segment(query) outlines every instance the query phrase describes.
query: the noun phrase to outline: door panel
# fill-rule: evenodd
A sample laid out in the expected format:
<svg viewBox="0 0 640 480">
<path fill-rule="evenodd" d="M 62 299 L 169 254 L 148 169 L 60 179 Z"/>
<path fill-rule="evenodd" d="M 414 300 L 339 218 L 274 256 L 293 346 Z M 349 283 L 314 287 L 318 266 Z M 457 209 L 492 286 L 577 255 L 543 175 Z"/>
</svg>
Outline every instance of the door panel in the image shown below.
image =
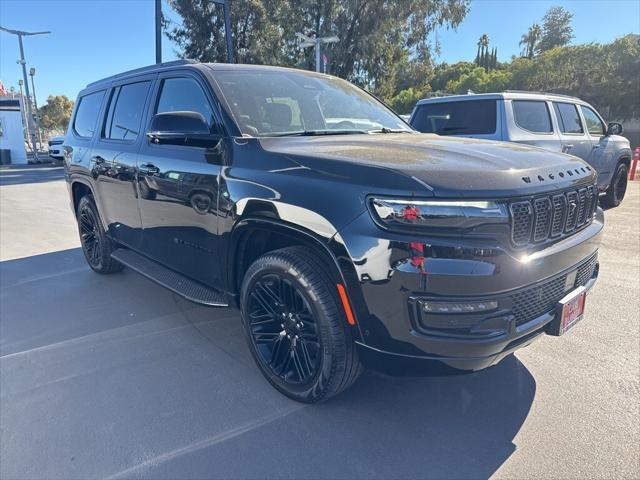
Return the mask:
<svg viewBox="0 0 640 480">
<path fill-rule="evenodd" d="M 589 157 L 587 161 L 595 168 L 598 173 L 598 185 L 601 190 L 606 188 L 610 182 L 615 164 L 613 157 L 616 149 L 615 142 L 611 141 L 610 137 L 606 136 L 606 125 L 595 111 L 588 107 L 581 105 L 580 109 L 583 116 L 586 129 L 591 141 L 592 148 Z"/>
<path fill-rule="evenodd" d="M 560 136 L 563 152 L 576 156 L 586 161 L 591 156 L 592 145 L 591 141 L 586 132 L 576 105 L 571 103 L 557 102 L 553 102 L 554 109 L 560 129 Z"/>
<path fill-rule="evenodd" d="M 165 265 L 193 278 L 214 286 L 219 279 L 217 216 L 218 179 L 221 166 L 207 163 L 204 149 L 161 146 L 148 144 L 143 147 L 139 160 L 138 180 L 140 213 L 143 227 L 143 253 Z"/>
<path fill-rule="evenodd" d="M 93 148 L 91 161 L 98 192 L 103 208 L 103 214 L 107 223 L 109 234 L 118 241 L 133 248 L 139 248 L 142 236 L 142 225 L 138 209 L 136 182 L 136 167 L 138 151 L 140 147 L 142 119 L 152 83 L 151 79 L 123 85 L 115 86 L 112 90 L 106 117 L 101 129 L 99 137 Z"/>
<path fill-rule="evenodd" d="M 138 162 L 138 176 L 139 204 L 143 229 L 142 252 L 149 257 L 194 279 L 214 287 L 221 282 L 217 224 L 218 181 L 221 170 L 220 151 L 190 146 L 155 144 L 144 138 Z M 221 133 L 219 117 L 206 84 L 194 76 L 168 73 L 161 77 L 155 92 L 154 108 L 150 110 L 147 121 L 148 126 L 153 114 L 175 111 L 195 111 L 201 113 L 209 125 L 211 133 Z M 221 148 L 226 144 L 224 138 L 220 144 Z"/>
</svg>

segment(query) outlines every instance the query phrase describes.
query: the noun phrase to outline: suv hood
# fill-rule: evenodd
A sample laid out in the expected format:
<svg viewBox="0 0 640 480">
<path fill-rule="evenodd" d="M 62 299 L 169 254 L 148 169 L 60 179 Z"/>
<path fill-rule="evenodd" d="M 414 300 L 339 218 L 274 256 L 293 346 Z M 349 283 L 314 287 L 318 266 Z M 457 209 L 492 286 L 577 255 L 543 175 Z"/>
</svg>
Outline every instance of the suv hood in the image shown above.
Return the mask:
<svg viewBox="0 0 640 480">
<path fill-rule="evenodd" d="M 295 158 L 295 162 L 315 170 L 334 170 L 328 162 L 339 162 L 335 170 L 344 172 L 349 171 L 349 165 L 368 166 L 395 172 L 411 178 L 416 182 L 416 192 L 430 191 L 432 195 L 451 197 L 496 196 L 517 196 L 570 187 L 579 183 L 594 183 L 596 176 L 594 170 L 577 157 L 519 144 L 458 137 L 447 137 L 430 134 L 361 134 L 332 136 L 260 138 L 261 147 L 268 152 L 280 154 Z"/>
</svg>

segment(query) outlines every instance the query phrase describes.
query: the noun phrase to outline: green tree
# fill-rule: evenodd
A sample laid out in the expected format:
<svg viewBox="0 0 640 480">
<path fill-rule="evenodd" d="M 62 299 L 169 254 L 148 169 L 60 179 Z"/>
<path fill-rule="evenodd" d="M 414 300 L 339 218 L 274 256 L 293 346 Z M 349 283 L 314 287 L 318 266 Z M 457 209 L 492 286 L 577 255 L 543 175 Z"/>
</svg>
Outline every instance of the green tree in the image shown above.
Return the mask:
<svg viewBox="0 0 640 480">
<path fill-rule="evenodd" d="M 400 83 L 408 84 L 412 81 L 424 83 L 432 68 L 431 53 L 434 47 L 429 41 L 429 33 L 439 26 L 455 28 L 462 22 L 469 8 L 469 0 L 384 0 L 374 1 L 352 0 L 290 0 L 234 0 L 231 4 L 232 37 L 237 62 L 294 66 L 313 69 L 313 49 L 300 49 L 295 33 L 337 35 L 341 41 L 323 47 L 331 60 L 330 70 L 333 74 L 355 82 L 374 91 L 383 98 L 391 98 Z M 180 24 L 165 24 L 167 34 L 178 46 L 180 55 L 203 61 L 225 61 L 224 28 L 222 9 L 208 0 L 167 0 L 181 18 Z"/>
<path fill-rule="evenodd" d="M 459 62 L 450 65 L 446 63 L 438 64 L 434 69 L 433 77 L 430 79 L 431 91 L 438 92 L 452 93 L 454 91 L 451 87 L 463 74 L 467 74 L 474 70 L 477 66 L 476 64 L 469 62 Z"/>
<path fill-rule="evenodd" d="M 485 32 L 479 39 L 477 44 L 478 46 L 478 53 L 476 61 L 476 65 L 481 67 L 488 68 L 488 49 L 490 41 L 489 37 Z"/>
<path fill-rule="evenodd" d="M 519 46 L 524 46 L 523 50 L 522 55 L 528 58 L 533 58 L 537 51 L 540 38 L 542 34 L 542 30 L 539 24 L 535 23 L 530 26 L 527 33 L 522 35 Z"/>
<path fill-rule="evenodd" d="M 512 73 L 502 70 L 493 70 L 489 72 L 482 67 L 477 67 L 469 73 L 463 74 L 458 80 L 449 86 L 453 92 L 459 94 L 465 94 L 469 92 L 478 93 L 501 92 L 509 88 L 511 81 Z"/>
<path fill-rule="evenodd" d="M 542 33 L 538 48 L 541 53 L 557 47 L 567 46 L 573 37 L 573 30 L 571 24 L 573 14 L 560 6 L 550 7 L 543 19 Z"/>
<path fill-rule="evenodd" d="M 45 105 L 38 109 L 41 119 L 41 124 L 44 129 L 49 130 L 63 130 L 67 128 L 73 108 L 74 102 L 64 95 L 58 96 L 49 96 Z"/>
<path fill-rule="evenodd" d="M 428 84 L 419 88 L 409 88 L 402 90 L 399 92 L 389 100 L 389 106 L 395 111 L 400 114 L 410 114 L 417 101 L 426 97 L 432 91 Z"/>
</svg>

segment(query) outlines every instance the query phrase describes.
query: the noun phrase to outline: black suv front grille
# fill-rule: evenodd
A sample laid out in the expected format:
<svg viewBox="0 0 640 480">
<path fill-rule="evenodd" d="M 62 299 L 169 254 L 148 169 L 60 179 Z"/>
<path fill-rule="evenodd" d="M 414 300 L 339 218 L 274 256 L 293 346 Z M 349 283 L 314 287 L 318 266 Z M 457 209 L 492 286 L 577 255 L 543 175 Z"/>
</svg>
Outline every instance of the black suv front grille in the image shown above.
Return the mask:
<svg viewBox="0 0 640 480">
<path fill-rule="evenodd" d="M 515 317 L 517 326 L 526 323 L 552 311 L 559 300 L 563 298 L 567 292 L 576 287 L 583 286 L 592 278 L 597 261 L 597 255 L 595 254 L 584 263 L 578 267 L 576 274 L 575 280 L 571 285 L 566 285 L 567 278 L 572 272 L 546 281 L 533 287 L 527 288 L 514 293 L 510 297 L 512 304 L 512 312 Z"/>
<path fill-rule="evenodd" d="M 595 185 L 590 185 L 586 187 L 553 195 L 547 195 L 510 203 L 509 208 L 511 215 L 511 240 L 515 246 L 522 247 L 532 243 L 540 243 L 550 239 L 555 239 L 566 236 L 591 223 L 598 201 L 598 192 Z"/>
</svg>

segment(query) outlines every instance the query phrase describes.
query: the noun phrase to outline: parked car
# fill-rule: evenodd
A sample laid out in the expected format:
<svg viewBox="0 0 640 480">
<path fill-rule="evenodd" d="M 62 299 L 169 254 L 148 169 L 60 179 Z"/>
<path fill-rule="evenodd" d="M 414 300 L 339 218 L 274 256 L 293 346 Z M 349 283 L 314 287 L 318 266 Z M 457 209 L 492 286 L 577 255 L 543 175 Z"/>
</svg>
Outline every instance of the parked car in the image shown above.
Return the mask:
<svg viewBox="0 0 640 480">
<path fill-rule="evenodd" d="M 594 107 L 577 98 L 563 95 L 512 91 L 498 94 L 474 94 L 425 99 L 418 101 L 413 111 L 410 122 L 414 128 L 422 132 L 523 143 L 540 147 L 547 150 L 568 153 L 581 158 L 597 170 L 599 191 L 605 194 L 601 202 L 608 207 L 618 206 L 625 195 L 632 154 L 629 141 L 621 136 L 623 129 L 620 123 L 606 124 Z"/>
<path fill-rule="evenodd" d="M 419 134 L 372 96 L 341 79 L 311 72 L 267 66 L 204 64 L 176 61 L 131 71 L 90 84 L 77 98 L 64 147 L 66 178 L 83 250 L 89 266 L 98 273 L 114 273 L 126 265 L 191 301 L 212 307 L 238 306 L 250 350 L 263 375 L 279 391 L 300 402 L 315 402 L 327 399 L 351 385 L 365 366 L 397 374 L 474 371 L 491 366 L 545 333 L 559 335 L 583 317 L 585 292 L 593 286 L 598 274 L 597 248 L 603 225 L 603 213 L 598 207 L 595 169 L 575 157 L 515 144 Z M 326 122 L 325 118 L 360 118 L 360 127 Z"/>
<path fill-rule="evenodd" d="M 58 161 L 62 161 L 63 157 L 63 145 L 65 136 L 53 136 L 48 138 L 48 153 L 50 157 Z"/>
</svg>

